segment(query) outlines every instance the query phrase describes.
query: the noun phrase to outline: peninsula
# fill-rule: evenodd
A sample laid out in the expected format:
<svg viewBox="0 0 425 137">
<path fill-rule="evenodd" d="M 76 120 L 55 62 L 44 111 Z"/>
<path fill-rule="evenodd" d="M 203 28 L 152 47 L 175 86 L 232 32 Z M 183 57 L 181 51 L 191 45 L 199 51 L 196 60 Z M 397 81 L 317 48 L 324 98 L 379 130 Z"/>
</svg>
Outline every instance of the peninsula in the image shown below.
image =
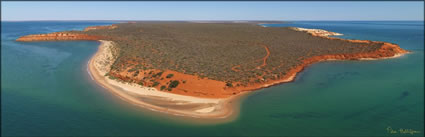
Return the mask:
<svg viewBox="0 0 425 137">
<path fill-rule="evenodd" d="M 154 110 L 177 115 L 205 118 L 224 118 L 228 117 L 236 112 L 234 100 L 244 93 L 294 80 L 295 75 L 311 64 L 322 61 L 331 60 L 350 60 L 381 59 L 395 57 L 408 53 L 395 44 L 386 42 L 363 40 L 349 40 L 331 37 L 330 36 L 341 34 L 324 30 L 287 27 L 261 27 L 258 23 L 246 22 L 234 23 L 214 22 L 130 22 L 116 24 L 108 26 L 97 26 L 89 27 L 81 31 L 69 31 L 22 36 L 16 40 L 23 42 L 40 41 L 77 40 L 97 40 L 101 42 L 98 50 L 88 63 L 88 69 L 90 74 L 95 81 L 116 95 L 133 104 Z"/>
</svg>

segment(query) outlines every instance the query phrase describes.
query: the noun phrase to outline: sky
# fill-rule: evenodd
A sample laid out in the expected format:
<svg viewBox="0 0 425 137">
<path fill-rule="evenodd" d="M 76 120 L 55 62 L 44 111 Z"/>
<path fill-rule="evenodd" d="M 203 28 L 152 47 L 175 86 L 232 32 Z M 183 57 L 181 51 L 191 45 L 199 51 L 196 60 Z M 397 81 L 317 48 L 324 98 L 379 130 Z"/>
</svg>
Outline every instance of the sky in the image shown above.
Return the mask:
<svg viewBox="0 0 425 137">
<path fill-rule="evenodd" d="M 279 2 L 222 2 L 218 1 L 212 2 L 140 2 L 108 2 L 104 1 L 94 2 L 84 2 L 80 1 L 66 2 L 62 1 L 50 2 L 5 2 L 1 1 L 1 21 L 8 21 L 48 20 L 284 20 L 382 20 L 415 20 L 424 21 L 424 1 L 410 2 L 347 2 L 342 1 L 336 2 L 287 2 L 283 1 Z"/>
</svg>

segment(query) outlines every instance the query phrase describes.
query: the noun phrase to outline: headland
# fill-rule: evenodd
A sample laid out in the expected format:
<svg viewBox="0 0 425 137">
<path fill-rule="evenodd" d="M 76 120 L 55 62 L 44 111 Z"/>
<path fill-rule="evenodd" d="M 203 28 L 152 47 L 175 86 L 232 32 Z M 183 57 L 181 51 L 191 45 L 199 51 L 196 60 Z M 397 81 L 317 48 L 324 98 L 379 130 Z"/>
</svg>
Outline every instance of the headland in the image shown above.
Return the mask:
<svg viewBox="0 0 425 137">
<path fill-rule="evenodd" d="M 101 44 L 98 50 L 88 63 L 88 69 L 94 80 L 112 93 L 133 104 L 158 111 L 174 114 L 202 118 L 226 118 L 235 113 L 235 106 L 231 102 L 245 93 L 274 85 L 293 81 L 297 74 L 310 65 L 317 62 L 329 60 L 363 60 L 393 58 L 409 52 L 392 43 L 364 40 L 348 40 L 330 37 L 341 34 L 324 30 L 286 27 L 282 28 L 273 28 L 263 27 L 250 23 L 214 23 L 204 22 L 200 23 L 186 22 L 132 22 L 103 26 L 88 27 L 83 31 L 74 31 L 58 32 L 47 34 L 30 35 L 21 37 L 16 40 L 25 42 L 34 41 L 81 40 L 100 40 Z"/>
</svg>

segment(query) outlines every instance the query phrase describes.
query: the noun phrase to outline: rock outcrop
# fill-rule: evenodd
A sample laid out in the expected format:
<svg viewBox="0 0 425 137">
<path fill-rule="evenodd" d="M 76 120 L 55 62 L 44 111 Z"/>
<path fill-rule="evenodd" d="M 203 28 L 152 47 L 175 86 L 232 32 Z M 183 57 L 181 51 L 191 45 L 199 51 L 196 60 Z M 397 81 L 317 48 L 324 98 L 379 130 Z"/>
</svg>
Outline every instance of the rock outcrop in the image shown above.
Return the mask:
<svg viewBox="0 0 425 137">
<path fill-rule="evenodd" d="M 279 79 L 274 80 L 270 79 L 267 79 L 266 82 L 260 83 L 252 83 L 247 86 L 228 88 L 228 92 L 237 94 L 246 91 L 251 91 L 260 89 L 283 83 L 291 82 L 295 79 L 296 75 L 310 65 L 318 62 L 330 60 L 361 60 L 380 59 L 384 59 L 388 58 L 397 57 L 407 53 L 409 53 L 409 51 L 402 49 L 398 45 L 385 42 L 381 42 L 364 40 L 347 40 L 351 42 L 363 43 L 367 43 L 371 42 L 375 43 L 384 44 L 380 48 L 372 52 L 359 53 L 341 54 L 335 54 L 316 56 L 302 60 L 300 65 L 295 66 L 290 69 L 284 76 Z M 338 37 L 333 39 L 339 39 Z"/>
<path fill-rule="evenodd" d="M 337 36 L 344 35 L 339 33 L 334 32 L 330 32 L 325 30 L 319 29 L 311 29 L 301 28 L 295 27 L 291 27 L 291 29 L 298 31 L 302 31 L 310 34 L 314 36 Z"/>
<path fill-rule="evenodd" d="M 118 27 L 115 25 L 109 25 L 107 26 L 90 26 L 85 28 L 84 31 L 87 31 L 101 29 L 114 29 Z"/>
<path fill-rule="evenodd" d="M 23 36 L 17 39 L 16 41 L 26 42 L 33 41 L 51 41 L 70 40 L 98 40 L 102 38 L 100 36 L 96 36 L 84 34 L 75 33 L 61 32 L 53 32 L 55 33 L 41 34 L 29 35 Z M 114 29 L 118 27 L 115 25 L 109 25 L 107 26 L 90 26 L 85 28 L 84 31 L 88 31 L 100 29 Z"/>
</svg>

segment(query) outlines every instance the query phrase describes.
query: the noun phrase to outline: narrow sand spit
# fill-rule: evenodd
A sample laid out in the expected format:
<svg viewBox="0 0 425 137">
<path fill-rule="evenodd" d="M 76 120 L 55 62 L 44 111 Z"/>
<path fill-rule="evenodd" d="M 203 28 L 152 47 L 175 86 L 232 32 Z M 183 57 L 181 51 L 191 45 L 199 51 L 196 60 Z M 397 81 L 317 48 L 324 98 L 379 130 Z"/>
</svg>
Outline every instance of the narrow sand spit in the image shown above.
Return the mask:
<svg viewBox="0 0 425 137">
<path fill-rule="evenodd" d="M 143 87 L 138 85 L 125 83 L 110 79 L 105 76 L 114 60 L 114 56 L 112 50 L 114 43 L 111 41 L 100 40 L 101 44 L 98 50 L 88 63 L 88 67 L 89 73 L 96 82 L 114 94 L 131 103 L 139 106 L 155 110 L 156 111 L 164 112 L 172 114 L 179 115 L 202 118 L 225 118 L 231 115 L 233 111 L 232 105 L 228 102 L 234 98 L 217 99 L 203 98 L 181 95 L 159 91 L 154 88 Z M 166 104 L 168 105 L 161 106 L 161 104 Z"/>
<path fill-rule="evenodd" d="M 111 79 L 105 75 L 110 71 L 111 66 L 115 60 L 118 52 L 112 41 L 99 40 L 101 43 L 98 50 L 88 63 L 88 70 L 92 79 L 112 93 L 118 96 L 122 99 L 132 104 L 152 110 L 180 116 L 186 116 L 198 118 L 208 118 L 210 119 L 227 118 L 237 112 L 238 108 L 234 108 L 236 105 L 232 105 L 232 101 L 248 92 L 249 91 L 244 91 L 239 94 L 226 98 L 205 98 L 181 95 L 158 90 L 154 88 L 145 87 L 132 83 L 127 83 Z M 299 68 L 291 70 L 290 75 L 285 76 L 283 79 L 272 82 L 273 83 L 264 84 L 255 90 L 272 86 L 278 84 L 291 82 L 295 79 L 296 75 L 311 63 Z M 303 29 L 295 28 L 299 31 L 304 31 L 312 33 L 316 36 L 342 35 L 342 34 L 315 29 Z M 360 58 L 357 60 L 370 60 L 394 58 L 404 55 L 406 53 L 399 53 L 391 57 L 371 58 Z M 314 63 L 325 61 L 334 60 L 342 60 L 340 59 L 336 59 L 329 58 L 329 59 L 318 60 Z M 268 55 L 270 54 L 267 47 L 265 47 L 269 54 L 263 59 L 264 61 L 263 65 L 265 66 Z"/>
</svg>

